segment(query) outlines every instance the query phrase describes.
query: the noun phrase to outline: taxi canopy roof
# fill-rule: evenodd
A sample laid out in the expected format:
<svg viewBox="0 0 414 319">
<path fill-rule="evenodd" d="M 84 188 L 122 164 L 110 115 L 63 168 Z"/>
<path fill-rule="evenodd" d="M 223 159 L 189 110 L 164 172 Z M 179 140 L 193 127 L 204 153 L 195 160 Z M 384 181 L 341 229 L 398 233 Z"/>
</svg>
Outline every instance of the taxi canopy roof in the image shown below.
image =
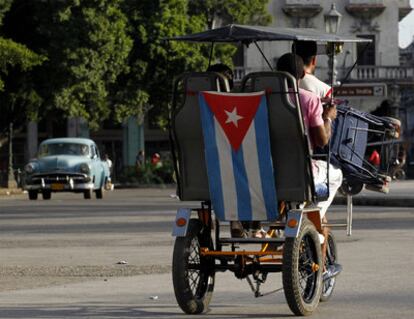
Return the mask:
<svg viewBox="0 0 414 319">
<path fill-rule="evenodd" d="M 358 38 L 353 36 L 327 33 L 315 29 L 305 28 L 289 28 L 241 25 L 234 24 L 230 24 L 225 26 L 218 28 L 198 33 L 169 38 L 169 40 L 195 42 L 219 42 L 228 43 L 237 42 L 248 43 L 260 41 L 315 41 L 319 43 L 338 42 L 371 42 L 371 39 Z"/>
</svg>

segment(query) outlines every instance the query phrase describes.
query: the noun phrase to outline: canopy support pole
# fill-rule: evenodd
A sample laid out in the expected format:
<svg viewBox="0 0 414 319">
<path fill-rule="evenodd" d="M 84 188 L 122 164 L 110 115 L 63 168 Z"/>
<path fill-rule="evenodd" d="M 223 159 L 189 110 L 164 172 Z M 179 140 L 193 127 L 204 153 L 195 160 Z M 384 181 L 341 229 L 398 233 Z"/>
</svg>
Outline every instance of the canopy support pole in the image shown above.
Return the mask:
<svg viewBox="0 0 414 319">
<path fill-rule="evenodd" d="M 210 53 L 209 57 L 208 68 L 211 66 L 212 59 L 214 50 L 214 43 L 216 42 L 211 42 Z"/>
<path fill-rule="evenodd" d="M 273 71 L 273 68 L 268 60 L 261 49 L 257 43 L 257 41 L 254 41 L 254 43 L 257 48 L 261 54 L 262 56 L 265 60 L 271 71 Z"/>
<path fill-rule="evenodd" d="M 352 216 L 353 210 L 352 197 L 353 196 L 348 194 L 347 197 L 347 236 L 351 236 L 352 234 Z"/>
</svg>

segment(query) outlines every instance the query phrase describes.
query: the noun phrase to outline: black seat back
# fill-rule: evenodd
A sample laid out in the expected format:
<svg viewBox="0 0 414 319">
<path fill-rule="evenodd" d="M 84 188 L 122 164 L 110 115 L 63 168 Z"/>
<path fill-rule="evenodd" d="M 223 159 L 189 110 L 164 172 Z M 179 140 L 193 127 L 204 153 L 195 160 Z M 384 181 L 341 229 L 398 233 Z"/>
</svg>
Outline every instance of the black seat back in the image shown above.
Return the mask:
<svg viewBox="0 0 414 319">
<path fill-rule="evenodd" d="M 205 161 L 204 146 L 202 131 L 198 98 L 199 91 L 225 91 L 228 86 L 226 79 L 217 73 L 209 72 L 202 73 L 186 73 L 177 78 L 174 87 L 174 98 L 171 117 L 171 131 L 173 154 L 176 158 L 176 172 L 178 184 L 178 195 L 181 200 L 200 200 L 202 201 L 210 199 Z"/>
<path fill-rule="evenodd" d="M 257 72 L 246 75 L 242 82 L 242 91 L 247 92 L 266 91 L 268 98 L 269 120 L 271 147 L 272 157 L 275 175 L 276 187 L 278 199 L 293 202 L 300 202 L 313 200 L 314 189 L 310 155 L 310 149 L 307 135 L 303 122 L 302 115 L 297 92 L 296 81 L 290 74 L 283 72 Z"/>
</svg>

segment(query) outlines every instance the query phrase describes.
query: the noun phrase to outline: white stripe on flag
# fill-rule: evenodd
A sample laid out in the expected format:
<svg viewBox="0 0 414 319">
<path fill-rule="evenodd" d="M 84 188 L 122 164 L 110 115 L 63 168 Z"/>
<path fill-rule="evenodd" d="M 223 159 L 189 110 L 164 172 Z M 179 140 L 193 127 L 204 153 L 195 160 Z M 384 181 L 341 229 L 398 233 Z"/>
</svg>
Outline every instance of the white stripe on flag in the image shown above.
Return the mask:
<svg viewBox="0 0 414 319">
<path fill-rule="evenodd" d="M 256 141 L 256 133 L 255 122 L 253 121 L 243 141 L 243 150 L 249 150 L 249 152 L 244 151 L 244 161 L 246 169 L 247 176 L 249 184 L 249 190 L 251 198 L 252 216 L 252 220 L 266 220 L 267 218 L 266 209 L 263 195 L 262 184 L 260 176 L 259 162 L 257 146 Z"/>
<path fill-rule="evenodd" d="M 225 215 L 225 220 L 238 220 L 237 209 L 237 197 L 234 178 L 233 170 L 232 157 L 231 153 L 232 151 L 231 146 L 222 128 L 216 119 L 214 117 L 215 125 L 215 134 L 219 158 L 220 171 L 221 175 L 221 181 L 223 196 L 224 211 Z"/>
</svg>

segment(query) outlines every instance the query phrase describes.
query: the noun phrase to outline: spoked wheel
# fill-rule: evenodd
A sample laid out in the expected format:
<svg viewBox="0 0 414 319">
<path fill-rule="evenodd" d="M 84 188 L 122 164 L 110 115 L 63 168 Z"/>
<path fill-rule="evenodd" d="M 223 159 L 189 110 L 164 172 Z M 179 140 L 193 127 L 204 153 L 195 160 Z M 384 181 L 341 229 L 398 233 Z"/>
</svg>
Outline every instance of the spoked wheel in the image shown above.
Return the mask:
<svg viewBox="0 0 414 319">
<path fill-rule="evenodd" d="M 196 219 L 191 219 L 189 223 L 187 237 L 177 237 L 175 243 L 173 255 L 173 266 L 172 266 L 174 290 L 177 302 L 183 311 L 188 314 L 197 314 L 201 313 L 207 309 L 213 293 L 215 272 L 214 269 L 214 259 L 210 257 L 203 257 L 200 253 L 200 248 L 205 247 L 212 248 L 212 242 L 210 233 L 204 233 L 202 223 Z"/>
<path fill-rule="evenodd" d="M 321 248 L 317 231 L 312 223 L 308 219 L 304 218 L 297 238 L 287 238 L 284 247 L 283 266 L 282 273 L 285 296 L 288 304 L 290 308 L 295 315 L 304 316 L 309 315 L 315 310 L 318 305 L 321 293 L 322 283 L 322 275 L 323 269 L 322 265 Z"/>
<path fill-rule="evenodd" d="M 329 232 L 327 243 L 327 254 L 325 262 L 325 266 L 326 268 L 333 264 L 338 262 L 338 258 L 337 249 L 336 245 L 335 238 L 331 232 Z M 322 285 L 322 292 L 321 296 L 320 301 L 324 302 L 329 300 L 333 293 L 336 281 L 336 277 L 332 277 L 324 281 Z"/>
</svg>

